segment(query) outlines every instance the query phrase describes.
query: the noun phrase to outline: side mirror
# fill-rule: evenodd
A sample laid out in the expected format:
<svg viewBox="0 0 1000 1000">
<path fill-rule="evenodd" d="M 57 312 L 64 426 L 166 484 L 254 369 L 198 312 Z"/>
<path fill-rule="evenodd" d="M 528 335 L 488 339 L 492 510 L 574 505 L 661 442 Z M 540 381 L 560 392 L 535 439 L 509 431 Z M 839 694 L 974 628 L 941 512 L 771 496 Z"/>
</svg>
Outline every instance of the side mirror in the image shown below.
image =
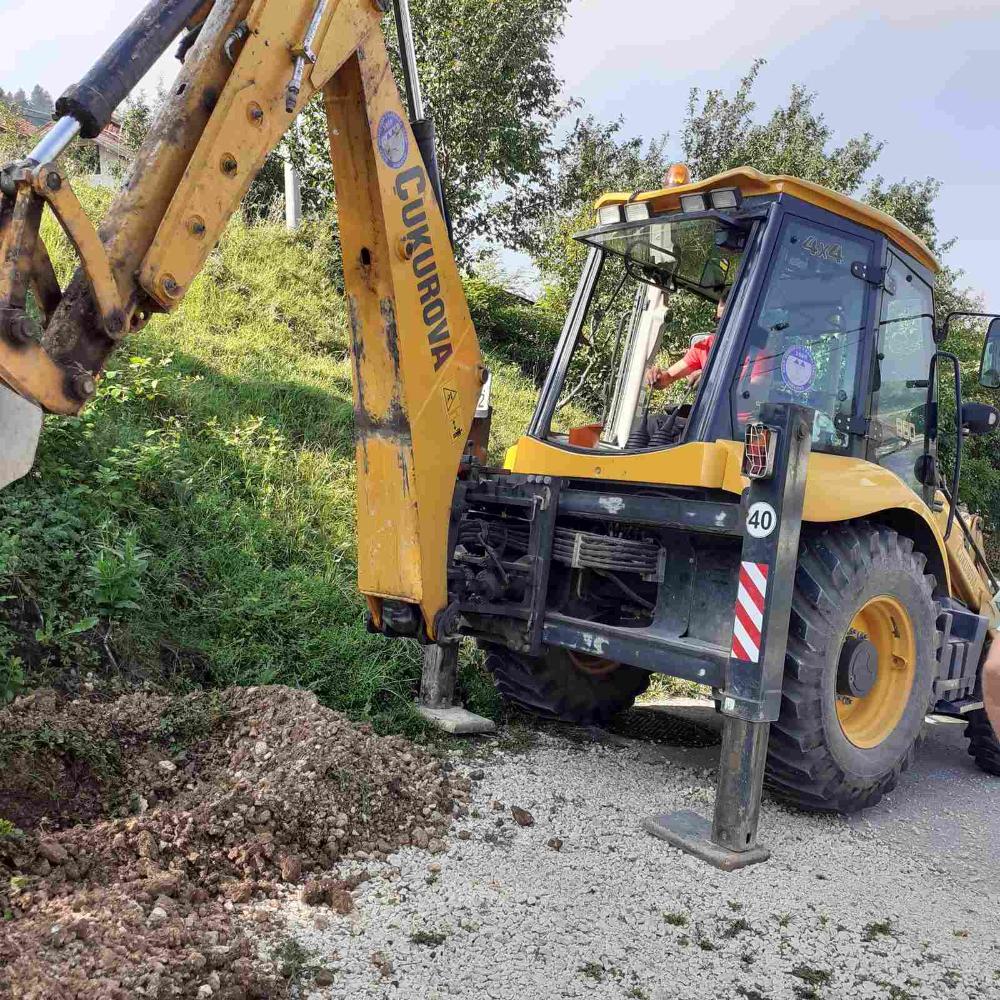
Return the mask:
<svg viewBox="0 0 1000 1000">
<path fill-rule="evenodd" d="M 965 404 L 962 409 L 962 428 L 971 436 L 981 436 L 997 430 L 1000 425 L 1000 410 L 986 404 L 971 402 Z"/>
<path fill-rule="evenodd" d="M 701 333 L 693 336 L 690 341 L 690 347 L 692 348 L 696 347 L 712 337 L 712 333 Z"/>
<path fill-rule="evenodd" d="M 985 342 L 980 372 L 980 383 L 983 387 L 993 389 L 1000 389 L 1000 317 L 992 320 L 988 330 Z"/>
</svg>

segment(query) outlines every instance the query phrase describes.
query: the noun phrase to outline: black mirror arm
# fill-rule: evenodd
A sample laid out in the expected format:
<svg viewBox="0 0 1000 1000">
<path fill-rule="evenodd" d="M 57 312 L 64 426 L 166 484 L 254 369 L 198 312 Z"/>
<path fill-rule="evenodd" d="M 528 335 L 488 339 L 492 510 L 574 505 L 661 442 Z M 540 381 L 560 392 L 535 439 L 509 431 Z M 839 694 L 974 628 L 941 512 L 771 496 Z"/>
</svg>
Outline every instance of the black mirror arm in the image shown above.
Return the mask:
<svg viewBox="0 0 1000 1000">
<path fill-rule="evenodd" d="M 997 314 L 985 312 L 963 311 L 955 311 L 946 315 L 944 322 L 935 332 L 935 342 L 940 345 L 944 343 L 949 335 L 952 321 L 959 318 L 984 318 L 993 319 L 1000 318 Z"/>
</svg>

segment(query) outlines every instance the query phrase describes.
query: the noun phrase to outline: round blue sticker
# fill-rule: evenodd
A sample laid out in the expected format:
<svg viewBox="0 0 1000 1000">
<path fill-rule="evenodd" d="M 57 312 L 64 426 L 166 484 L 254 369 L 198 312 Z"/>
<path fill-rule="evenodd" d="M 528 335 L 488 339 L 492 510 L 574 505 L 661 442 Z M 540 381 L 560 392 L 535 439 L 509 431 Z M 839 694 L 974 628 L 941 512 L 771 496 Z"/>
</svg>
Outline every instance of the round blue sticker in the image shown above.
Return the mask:
<svg viewBox="0 0 1000 1000">
<path fill-rule="evenodd" d="M 816 379 L 816 362 L 812 352 L 805 346 L 795 346 L 785 352 L 782 364 L 782 378 L 787 387 L 796 392 L 805 392 L 811 389 Z"/>
<path fill-rule="evenodd" d="M 390 111 L 384 114 L 379 122 L 377 134 L 377 144 L 381 157 L 388 167 L 394 170 L 399 169 L 406 162 L 409 152 L 409 142 L 405 125 L 402 119 L 397 113 Z"/>
</svg>

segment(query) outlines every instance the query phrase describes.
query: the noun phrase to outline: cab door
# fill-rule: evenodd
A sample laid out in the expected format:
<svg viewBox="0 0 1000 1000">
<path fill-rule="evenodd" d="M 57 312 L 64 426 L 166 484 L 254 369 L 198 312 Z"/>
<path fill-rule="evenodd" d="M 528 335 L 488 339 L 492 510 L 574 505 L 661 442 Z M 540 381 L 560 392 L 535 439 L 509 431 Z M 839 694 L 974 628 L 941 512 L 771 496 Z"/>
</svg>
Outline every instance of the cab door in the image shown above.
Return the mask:
<svg viewBox="0 0 1000 1000">
<path fill-rule="evenodd" d="M 874 366 L 873 413 L 870 434 L 874 461 L 892 471 L 917 492 L 925 491 L 916 474 L 916 464 L 924 452 L 924 436 L 926 428 L 930 365 L 937 348 L 934 339 L 934 305 L 933 290 L 927 276 L 891 249 L 887 253 L 886 278 L 882 294 L 877 341 L 878 351 Z"/>
<path fill-rule="evenodd" d="M 882 251 L 881 241 L 864 229 L 851 227 L 825 212 L 797 206 L 783 213 L 764 284 L 751 313 L 741 353 L 735 360 L 730 393 L 734 436 L 740 439 L 761 402 L 794 402 L 816 410 L 812 450 L 835 454 L 862 454 L 868 384 L 864 374 L 871 349 L 876 290 L 869 278 Z"/>
</svg>

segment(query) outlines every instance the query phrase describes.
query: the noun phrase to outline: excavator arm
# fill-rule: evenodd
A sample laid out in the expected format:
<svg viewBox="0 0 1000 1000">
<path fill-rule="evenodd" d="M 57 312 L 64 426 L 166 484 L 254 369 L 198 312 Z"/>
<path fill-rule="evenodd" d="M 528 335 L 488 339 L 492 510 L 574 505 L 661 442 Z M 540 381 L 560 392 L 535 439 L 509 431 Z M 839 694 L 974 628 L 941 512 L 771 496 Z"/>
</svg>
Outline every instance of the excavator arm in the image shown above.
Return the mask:
<svg viewBox="0 0 1000 1000">
<path fill-rule="evenodd" d="M 261 167 L 307 102 L 322 91 L 327 113 L 350 317 L 357 449 L 359 582 L 377 626 L 402 634 L 435 637 L 436 619 L 447 603 L 447 538 L 453 494 L 486 375 L 450 241 L 428 123 L 423 121 L 407 30 L 400 30 L 410 112 L 405 111 L 390 65 L 382 24 L 393 0 L 153 0 L 87 77 L 57 103 L 58 121 L 27 160 L 7 166 L 0 177 L 0 412 L 5 428 L 0 445 L 0 486 L 30 469 L 42 413 L 77 414 L 94 396 L 102 369 L 119 345 L 157 314 L 177 309 Z M 127 180 L 98 231 L 90 224 L 57 160 L 76 135 L 92 139 L 105 127 L 113 110 L 185 27 L 183 68 Z M 81 266 L 65 290 L 60 289 L 38 229 L 45 205 L 53 212 L 79 254 Z M 409 27 L 405 0 L 397 0 L 400 29 Z"/>
</svg>

